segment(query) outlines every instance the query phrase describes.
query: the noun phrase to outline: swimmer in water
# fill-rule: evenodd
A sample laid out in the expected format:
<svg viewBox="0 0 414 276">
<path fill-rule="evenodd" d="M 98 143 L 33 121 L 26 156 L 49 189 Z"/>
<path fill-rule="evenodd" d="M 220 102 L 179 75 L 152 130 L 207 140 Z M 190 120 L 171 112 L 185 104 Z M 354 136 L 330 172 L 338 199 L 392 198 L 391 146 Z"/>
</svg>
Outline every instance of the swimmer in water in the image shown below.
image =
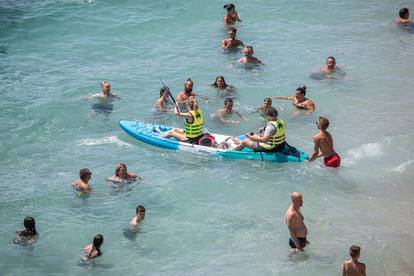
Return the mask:
<svg viewBox="0 0 414 276">
<path fill-rule="evenodd" d="M 130 224 L 134 227 L 138 226 L 144 219 L 145 217 L 145 213 L 146 211 L 144 206 L 140 205 L 136 207 L 136 214 L 132 220 L 131 220 Z"/>
<path fill-rule="evenodd" d="M 83 99 L 91 99 L 95 98 L 102 99 L 120 99 L 120 98 L 116 93 L 112 92 L 111 91 L 111 84 L 108 82 L 110 81 L 104 80 L 106 81 L 102 81 L 100 85 L 102 91 L 99 93 L 94 94 L 90 96 L 83 97 Z"/>
<path fill-rule="evenodd" d="M 76 180 L 72 183 L 72 185 L 75 189 L 79 191 L 83 194 L 88 194 L 91 190 L 91 189 L 88 183 L 90 181 L 92 173 L 90 172 L 88 168 L 84 168 L 79 171 L 79 173 L 80 179 Z"/>
<path fill-rule="evenodd" d="M 169 92 L 169 88 L 165 86 L 163 86 L 160 90 L 160 96 L 158 100 L 156 101 L 155 106 L 159 113 L 160 112 L 174 112 L 174 109 L 169 109 L 168 110 L 167 105 L 171 103 L 170 100 Z"/>
<path fill-rule="evenodd" d="M 214 83 L 211 86 L 217 89 L 217 95 L 222 97 L 226 96 L 235 92 L 235 90 L 234 86 L 230 85 L 227 84 L 223 76 L 217 76 Z"/>
<path fill-rule="evenodd" d="M 262 64 L 262 62 L 257 58 L 253 56 L 254 52 L 253 47 L 251 46 L 246 46 L 243 51 L 245 57 L 239 59 L 237 63 L 242 64 Z"/>
<path fill-rule="evenodd" d="M 366 266 L 365 264 L 358 261 L 358 259 L 360 255 L 360 249 L 362 249 L 358 246 L 352 245 L 350 248 L 350 252 L 351 260 L 348 260 L 343 263 L 343 270 L 342 275 L 345 276 L 366 276 Z"/>
<path fill-rule="evenodd" d="M 227 12 L 226 16 L 224 16 L 223 21 L 224 25 L 233 25 L 237 22 L 241 22 L 241 20 L 239 17 L 234 4 L 230 3 L 231 4 L 225 4 L 223 7 Z"/>
<path fill-rule="evenodd" d="M 231 27 L 228 31 L 228 38 L 224 39 L 221 44 L 221 46 L 223 49 L 231 51 L 238 50 L 240 46 L 244 46 L 244 43 L 240 40 L 236 39 L 237 28 Z"/>
<path fill-rule="evenodd" d="M 14 239 L 14 243 L 17 244 L 26 245 L 30 245 L 34 244 L 37 240 L 39 236 L 38 232 L 36 231 L 35 222 L 34 218 L 29 216 L 24 219 L 23 225 L 24 224 L 25 229 L 20 229 L 16 230 L 16 238 Z"/>
<path fill-rule="evenodd" d="M 193 91 L 193 82 L 190 78 L 185 82 L 184 86 L 184 90 L 179 93 L 176 98 L 176 100 L 177 104 L 180 109 L 180 111 L 186 111 L 186 102 L 192 97 L 200 96 L 202 98 L 207 102 L 209 102 L 209 98 L 207 96 L 199 95 L 194 92 Z"/>
<path fill-rule="evenodd" d="M 304 222 L 304 217 L 302 214 L 300 209 L 303 205 L 303 199 L 302 195 L 298 192 L 293 192 L 291 195 L 291 199 L 292 203 L 288 208 L 285 214 L 285 221 L 288 227 L 290 235 L 289 243 L 290 247 L 296 250 L 300 251 L 304 251 L 304 247 L 309 243 L 307 240 L 308 231 L 306 226 Z"/>
<path fill-rule="evenodd" d="M 401 8 L 399 11 L 399 17 L 394 19 L 394 22 L 397 24 L 406 26 L 409 25 L 413 24 L 412 20 L 408 17 L 410 17 L 409 10 L 408 8 Z"/>
<path fill-rule="evenodd" d="M 81 259 L 82 261 L 86 261 L 91 260 L 102 255 L 101 249 L 101 245 L 102 245 L 104 240 L 102 235 L 100 234 L 99 234 L 95 236 L 93 240 L 93 244 L 90 244 L 84 247 L 84 249 L 83 249 L 85 254 Z"/>
<path fill-rule="evenodd" d="M 309 114 L 315 110 L 315 106 L 313 101 L 310 99 L 305 98 L 307 86 L 302 86 L 304 87 L 297 87 L 294 96 L 275 96 L 272 98 L 277 99 L 281 99 L 292 100 L 293 105 L 297 108 L 300 109 L 308 110 L 310 111 L 306 114 Z"/>
<path fill-rule="evenodd" d="M 325 165 L 331 167 L 339 167 L 341 160 L 339 156 L 335 151 L 333 145 L 333 139 L 330 133 L 326 130 L 329 125 L 329 120 L 324 117 L 320 117 L 316 123 L 317 128 L 321 131 L 313 137 L 314 147 L 314 151 L 310 158 L 309 157 L 309 162 L 313 161 L 318 158 L 323 156 Z M 321 151 L 321 153 L 318 152 Z"/>
<path fill-rule="evenodd" d="M 271 109 L 272 105 L 272 101 L 271 98 L 267 97 L 266 99 L 265 97 L 262 107 L 257 108 L 256 112 L 259 112 L 261 117 L 267 117 L 267 113 L 270 107 Z"/>
<path fill-rule="evenodd" d="M 130 183 L 134 182 L 137 178 L 140 180 L 144 179 L 143 178 L 135 173 L 129 172 L 128 173 L 126 164 L 122 163 L 119 163 L 116 167 L 115 174 L 107 179 L 108 181 L 115 182 L 126 182 Z"/>
<path fill-rule="evenodd" d="M 326 61 L 326 64 L 321 68 L 320 68 L 319 72 L 313 73 L 312 73 L 310 77 L 317 80 L 330 79 L 344 79 L 346 74 L 346 73 L 341 70 L 340 69 L 336 64 L 336 60 L 333 56 L 329 56 Z"/>
<path fill-rule="evenodd" d="M 233 100 L 230 98 L 226 98 L 224 102 L 224 107 L 217 110 L 215 114 L 214 115 L 214 119 L 226 124 L 240 124 L 240 121 L 229 120 L 225 118 L 228 117 L 234 114 L 235 114 L 241 118 L 242 120 L 246 120 L 242 114 L 240 112 L 233 110 Z"/>
</svg>

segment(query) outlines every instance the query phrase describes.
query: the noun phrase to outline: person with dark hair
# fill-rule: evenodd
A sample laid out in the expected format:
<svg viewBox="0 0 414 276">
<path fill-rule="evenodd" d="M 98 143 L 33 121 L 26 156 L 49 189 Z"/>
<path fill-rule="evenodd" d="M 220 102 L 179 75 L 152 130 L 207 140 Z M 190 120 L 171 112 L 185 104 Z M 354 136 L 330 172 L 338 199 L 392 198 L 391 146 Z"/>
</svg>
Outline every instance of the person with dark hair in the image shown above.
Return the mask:
<svg viewBox="0 0 414 276">
<path fill-rule="evenodd" d="M 232 25 L 236 23 L 237 22 L 241 22 L 241 20 L 239 17 L 234 4 L 230 3 L 231 4 L 226 4 L 222 7 L 227 11 L 226 17 L 225 15 L 222 22 L 226 25 Z"/>
<path fill-rule="evenodd" d="M 16 237 L 13 242 L 16 244 L 26 245 L 30 245 L 36 242 L 39 236 L 38 232 L 36 230 L 35 223 L 35 219 L 29 216 L 24 219 L 23 225 L 24 224 L 25 229 L 20 229 L 16 230 Z"/>
<path fill-rule="evenodd" d="M 314 147 L 314 151 L 310 158 L 309 157 L 309 162 L 313 161 L 318 158 L 324 156 L 324 162 L 326 166 L 333 167 L 339 167 L 341 160 L 339 155 L 335 152 L 333 144 L 333 139 L 330 133 L 326 130 L 329 125 L 329 120 L 324 117 L 320 117 L 316 123 L 317 128 L 321 131 L 313 137 Z"/>
<path fill-rule="evenodd" d="M 85 254 L 83 258 L 82 257 L 82 261 L 87 261 L 93 259 L 102 255 L 101 249 L 101 245 L 103 244 L 104 239 L 102 235 L 100 234 L 99 234 L 95 236 L 93 240 L 93 243 L 88 245 L 84 247 L 84 252 Z"/>
<path fill-rule="evenodd" d="M 305 87 L 307 86 L 297 87 L 294 96 L 275 96 L 272 98 L 277 99 L 281 99 L 292 100 L 293 105 L 299 109 L 303 109 L 308 110 L 310 111 L 306 114 L 309 114 L 315 110 L 315 106 L 314 102 L 310 99 L 305 98 L 307 87 Z"/>
<path fill-rule="evenodd" d="M 226 124 L 240 124 L 240 121 L 229 120 L 225 118 L 228 117 L 234 114 L 235 114 L 241 118 L 241 119 L 246 120 L 243 115 L 239 112 L 235 110 L 233 110 L 233 100 L 230 98 L 226 98 L 224 102 L 224 107 L 217 110 L 214 115 L 214 119 Z"/>
<path fill-rule="evenodd" d="M 193 97 L 200 96 L 204 100 L 208 102 L 209 100 L 210 99 L 206 96 L 201 95 L 197 94 L 193 91 L 193 86 L 194 84 L 191 78 L 188 78 L 184 84 L 184 90 L 179 93 L 176 98 L 176 101 L 180 111 L 186 112 L 186 102 L 190 99 L 188 98 Z"/>
<path fill-rule="evenodd" d="M 136 213 L 134 217 L 131 221 L 130 224 L 135 227 L 139 225 L 144 219 L 145 218 L 145 214 L 146 210 L 144 206 L 140 205 L 139 204 L 136 208 Z"/>
<path fill-rule="evenodd" d="M 268 122 L 266 126 L 260 129 L 261 134 L 256 134 L 252 132 L 246 134 L 247 138 L 237 145 L 233 150 L 240 151 L 247 147 L 255 151 L 260 152 L 272 152 L 281 151 L 285 149 L 286 145 L 286 127 L 284 121 L 278 118 L 278 113 L 276 109 L 270 106 L 267 113 L 268 118 Z"/>
<path fill-rule="evenodd" d="M 237 63 L 242 64 L 262 64 L 262 62 L 257 58 L 253 56 L 254 52 L 253 47 L 251 46 L 246 46 L 243 51 L 245 57 L 239 59 Z"/>
<path fill-rule="evenodd" d="M 291 195 L 291 204 L 288 208 L 285 214 L 285 221 L 288 227 L 290 235 L 289 243 L 290 247 L 296 250 L 303 251 L 303 248 L 309 243 L 307 239 L 308 231 L 306 226 L 304 222 L 304 217 L 302 214 L 300 209 L 303 205 L 303 198 L 301 193 L 297 192 L 293 192 Z"/>
<path fill-rule="evenodd" d="M 263 102 L 263 105 L 261 107 L 257 108 L 256 112 L 259 112 L 261 116 L 268 118 L 267 117 L 267 113 L 270 107 L 271 109 L 272 105 L 272 99 L 268 97 L 266 97 Z"/>
<path fill-rule="evenodd" d="M 163 86 L 160 90 L 160 96 L 157 100 L 155 104 L 156 109 L 160 112 L 174 112 L 174 109 L 168 109 L 167 106 L 170 102 L 169 88 L 167 86 Z"/>
<path fill-rule="evenodd" d="M 84 168 L 79 171 L 79 173 L 80 179 L 74 181 L 71 185 L 75 187 L 75 189 L 84 194 L 88 194 L 91 190 L 91 189 L 88 183 L 90 181 L 92 173 L 90 172 L 88 168 Z"/>
<path fill-rule="evenodd" d="M 408 17 L 410 17 L 409 9 L 404 7 L 399 10 L 399 17 L 394 19 L 394 21 L 396 24 L 403 25 L 408 25 L 413 24 L 412 20 Z"/>
<path fill-rule="evenodd" d="M 350 253 L 351 259 L 344 262 L 343 264 L 342 275 L 345 276 L 366 276 L 366 266 L 365 264 L 358 261 L 358 259 L 360 255 L 360 249 L 362 249 L 358 246 L 352 245 L 350 248 Z"/>
<path fill-rule="evenodd" d="M 218 89 L 217 94 L 218 96 L 223 97 L 228 96 L 234 93 L 235 92 L 235 88 L 231 85 L 228 85 L 225 80 L 223 76 L 217 76 L 214 83 L 211 86 L 217 89 Z"/>
<path fill-rule="evenodd" d="M 228 29 L 228 38 L 224 39 L 221 44 L 221 47 L 226 50 L 239 50 L 237 49 L 241 46 L 244 46 L 244 43 L 240 40 L 236 39 L 237 29 L 233 27 L 232 27 Z"/>
<path fill-rule="evenodd" d="M 126 164 L 122 163 L 119 163 L 116 167 L 116 169 L 114 175 L 106 179 L 109 181 L 114 182 L 126 182 L 130 183 L 135 181 L 137 178 L 141 180 L 143 179 L 143 178 L 135 173 L 129 172 L 128 173 Z"/>
</svg>

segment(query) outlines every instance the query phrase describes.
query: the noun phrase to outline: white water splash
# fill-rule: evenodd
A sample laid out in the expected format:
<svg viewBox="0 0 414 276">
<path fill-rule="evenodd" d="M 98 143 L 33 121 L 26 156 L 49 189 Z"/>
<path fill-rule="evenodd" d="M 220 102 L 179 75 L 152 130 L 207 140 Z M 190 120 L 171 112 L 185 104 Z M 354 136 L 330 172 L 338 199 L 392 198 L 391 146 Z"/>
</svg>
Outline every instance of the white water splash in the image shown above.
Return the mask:
<svg viewBox="0 0 414 276">
<path fill-rule="evenodd" d="M 414 160 L 410 160 L 408 161 L 403 163 L 396 167 L 397 168 L 392 169 L 392 171 L 399 172 L 399 173 L 403 173 L 407 168 L 407 167 L 413 163 L 414 163 Z"/>
<path fill-rule="evenodd" d="M 120 140 L 115 136 L 109 136 L 98 139 L 83 139 L 78 141 L 78 145 L 91 146 L 101 145 L 108 144 L 115 144 L 119 146 L 126 146 L 131 147 L 131 145 Z"/>
<path fill-rule="evenodd" d="M 383 146 L 379 143 L 367 143 L 369 144 L 364 144 L 359 147 L 355 149 L 352 149 L 346 152 L 346 156 L 343 161 L 344 165 L 351 165 L 358 161 L 366 158 L 370 158 L 374 157 L 379 156 L 382 154 Z"/>
</svg>

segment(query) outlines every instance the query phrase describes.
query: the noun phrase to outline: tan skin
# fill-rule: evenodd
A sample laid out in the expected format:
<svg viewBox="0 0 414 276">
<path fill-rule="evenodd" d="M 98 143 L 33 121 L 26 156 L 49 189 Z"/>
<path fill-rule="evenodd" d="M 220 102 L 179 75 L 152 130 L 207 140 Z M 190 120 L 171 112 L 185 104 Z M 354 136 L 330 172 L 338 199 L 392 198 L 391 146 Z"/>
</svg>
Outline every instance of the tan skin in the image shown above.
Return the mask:
<svg viewBox="0 0 414 276">
<path fill-rule="evenodd" d="M 281 99 L 292 100 L 295 107 L 301 107 L 306 109 L 310 111 L 306 114 L 309 114 L 315 110 L 315 106 L 314 102 L 310 99 L 307 99 L 301 91 L 296 90 L 294 96 L 276 96 L 272 98 L 277 99 Z"/>
<path fill-rule="evenodd" d="M 166 91 L 164 91 L 161 96 L 156 102 L 155 106 L 158 111 L 161 112 L 174 112 L 174 109 L 170 109 L 166 108 L 168 103 L 169 103 L 169 93 Z"/>
<path fill-rule="evenodd" d="M 262 62 L 257 58 L 253 56 L 253 52 L 252 48 L 249 48 L 245 47 L 243 51 L 245 57 L 239 59 L 238 62 L 240 64 L 262 64 Z"/>
<path fill-rule="evenodd" d="M 139 210 L 131 221 L 130 224 L 135 227 L 137 226 L 144 220 L 145 216 L 145 211 L 141 210 Z"/>
<path fill-rule="evenodd" d="M 322 73 L 327 74 L 331 74 L 337 71 L 339 71 L 339 69 L 336 65 L 336 63 L 334 59 L 330 58 L 328 58 L 326 62 L 326 65 L 321 68 L 320 71 Z"/>
<path fill-rule="evenodd" d="M 269 108 L 272 107 L 272 102 L 268 100 L 266 100 L 263 102 L 263 106 L 258 108 L 257 111 L 258 112 L 260 112 L 262 116 L 268 116 L 266 115 Z"/>
<path fill-rule="evenodd" d="M 296 247 L 297 251 L 304 251 L 299 242 L 297 238 L 306 238 L 308 233 L 306 225 L 304 223 L 304 218 L 300 210 L 303 204 L 303 198 L 301 194 L 297 192 L 293 192 L 291 195 L 292 204 L 288 208 L 285 214 L 285 221 L 288 227 L 290 234 L 292 240 Z"/>
<path fill-rule="evenodd" d="M 111 84 L 108 82 L 110 81 L 103 81 L 100 86 L 102 91 L 103 92 L 94 94 L 91 96 L 81 97 L 84 99 L 91 99 L 96 98 L 104 100 L 105 99 L 112 99 L 112 100 L 116 99 L 120 99 L 120 98 L 116 93 L 112 92 L 111 91 Z"/>
<path fill-rule="evenodd" d="M 194 97 L 199 96 L 208 102 L 209 100 L 209 98 L 207 96 L 199 95 L 192 91 L 190 92 L 185 92 L 193 89 L 193 82 L 191 81 L 187 81 L 184 85 L 184 90 L 182 91 L 177 95 L 176 100 L 177 104 L 187 103 L 186 102 L 191 98 L 189 97 Z"/>
<path fill-rule="evenodd" d="M 236 32 L 233 30 L 229 30 L 228 33 L 228 38 L 223 40 L 221 44 L 221 46 L 223 49 L 230 50 L 237 50 L 239 46 L 244 46 L 244 43 L 240 40 L 236 39 Z"/>
<path fill-rule="evenodd" d="M 138 178 L 140 180 L 144 179 L 143 178 L 135 173 L 127 171 L 127 167 L 122 164 L 118 164 L 116 170 L 116 174 L 108 178 L 109 181 L 118 182 L 129 181 L 133 181 Z"/>
<path fill-rule="evenodd" d="M 409 17 L 409 12 L 403 17 L 399 17 L 394 19 L 394 21 L 396 24 L 403 25 L 408 25 L 413 24 L 413 22 Z"/>
<path fill-rule="evenodd" d="M 224 24 L 227 25 L 232 25 L 236 23 L 234 22 L 240 21 L 242 21 L 241 20 L 238 15 L 238 14 L 235 9 L 232 9 L 232 10 L 228 12 L 226 16 L 224 16 L 223 21 Z"/>
<path fill-rule="evenodd" d="M 318 158 L 323 156 L 324 158 L 328 158 L 336 153 L 333 146 L 333 139 L 330 133 L 320 127 L 320 120 L 318 120 L 317 125 L 318 130 L 319 128 L 319 133 L 318 133 L 313 137 L 314 147 L 314 151 L 310 158 L 309 157 L 309 162 L 313 161 Z"/>
<path fill-rule="evenodd" d="M 91 174 L 86 176 L 82 179 L 75 180 L 72 184 L 75 188 L 79 190 L 83 193 L 88 194 L 86 193 L 90 193 L 90 187 L 88 183 L 91 178 Z"/>
<path fill-rule="evenodd" d="M 342 275 L 345 276 L 366 276 L 366 266 L 365 264 L 358 261 L 359 255 L 358 256 L 354 258 L 353 256 L 351 260 L 348 260 L 343 263 L 343 268 Z"/>
<path fill-rule="evenodd" d="M 241 118 L 241 119 L 245 120 L 245 119 L 242 114 L 237 111 L 233 110 L 233 103 L 231 102 L 226 102 L 224 108 L 217 110 L 214 116 L 215 119 L 218 120 L 223 123 L 230 124 L 240 124 L 240 121 L 228 120 L 225 118 L 233 114 L 235 114 Z"/>
</svg>

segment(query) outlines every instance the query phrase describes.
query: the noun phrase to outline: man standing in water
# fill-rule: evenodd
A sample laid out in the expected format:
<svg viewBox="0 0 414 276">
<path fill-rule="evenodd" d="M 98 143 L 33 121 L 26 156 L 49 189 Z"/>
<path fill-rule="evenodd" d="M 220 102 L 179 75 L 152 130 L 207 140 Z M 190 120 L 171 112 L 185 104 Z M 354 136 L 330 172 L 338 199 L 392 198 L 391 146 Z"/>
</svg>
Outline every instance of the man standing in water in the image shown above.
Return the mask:
<svg viewBox="0 0 414 276">
<path fill-rule="evenodd" d="M 290 247 L 300 251 L 304 251 L 303 248 L 309 243 L 306 238 L 308 233 L 306 225 L 304 223 L 304 218 L 300 210 L 303 204 L 303 199 L 302 195 L 298 192 L 293 192 L 291 195 L 292 204 L 288 208 L 285 214 L 285 220 L 288 227 L 290 233 L 290 237 L 289 242 Z"/>
<path fill-rule="evenodd" d="M 145 213 L 146 211 L 144 206 L 140 205 L 138 205 L 136 209 L 136 214 L 132 220 L 131 220 L 130 224 L 135 227 L 139 225 L 144 219 L 145 217 Z"/>
<path fill-rule="evenodd" d="M 343 263 L 343 271 L 342 275 L 345 276 L 365 276 L 366 274 L 366 268 L 365 264 L 358 261 L 358 259 L 360 255 L 360 249 L 362 249 L 358 246 L 352 245 L 350 248 L 350 255 L 352 259 L 348 260 Z"/>
<path fill-rule="evenodd" d="M 180 113 L 181 111 L 185 112 L 186 107 L 186 103 L 189 99 L 190 97 L 194 97 L 199 96 L 204 99 L 204 100 L 209 101 L 209 98 L 205 96 L 196 94 L 197 93 L 193 92 L 193 82 L 190 78 L 185 82 L 184 86 L 184 90 L 180 92 L 177 96 L 176 101 L 180 109 Z"/>
<path fill-rule="evenodd" d="M 314 151 L 308 161 L 313 161 L 319 157 L 324 156 L 324 162 L 326 166 L 333 167 L 339 167 L 341 160 L 339 155 L 335 151 L 333 145 L 333 139 L 330 133 L 326 131 L 329 125 L 329 120 L 324 117 L 319 117 L 318 121 L 316 122 L 317 128 L 321 131 L 313 137 L 314 147 Z M 319 155 L 319 149 L 322 152 Z"/>
<path fill-rule="evenodd" d="M 228 38 L 223 40 L 221 46 L 223 49 L 230 50 L 237 50 L 239 46 L 244 46 L 244 43 L 240 40 L 236 39 L 237 28 L 231 27 L 228 31 Z"/>
<path fill-rule="evenodd" d="M 101 86 L 102 91 L 103 92 L 94 94 L 91 96 L 86 98 L 90 98 L 109 99 L 119 99 L 119 95 L 118 97 L 116 93 L 111 92 L 111 86 L 109 82 L 110 81 L 104 80 L 106 81 L 102 81 L 100 86 Z"/>
<path fill-rule="evenodd" d="M 235 110 L 233 110 L 233 100 L 230 98 L 226 98 L 224 102 L 224 106 L 225 107 L 218 109 L 214 115 L 214 119 L 215 119 L 223 123 L 230 124 L 240 124 L 240 121 L 229 120 L 225 118 L 230 116 L 233 114 L 235 114 L 241 118 L 241 119 L 246 120 L 241 113 Z"/>
<path fill-rule="evenodd" d="M 245 57 L 239 59 L 237 63 L 242 64 L 262 64 L 262 62 L 257 58 L 253 56 L 254 52 L 253 47 L 251 46 L 246 46 L 243 51 Z"/>
<path fill-rule="evenodd" d="M 79 171 L 80 179 L 77 180 L 73 182 L 72 186 L 77 190 L 83 194 L 88 194 L 90 191 L 90 187 L 88 183 L 91 178 L 92 173 L 90 172 L 88 168 L 84 168 Z"/>
</svg>

